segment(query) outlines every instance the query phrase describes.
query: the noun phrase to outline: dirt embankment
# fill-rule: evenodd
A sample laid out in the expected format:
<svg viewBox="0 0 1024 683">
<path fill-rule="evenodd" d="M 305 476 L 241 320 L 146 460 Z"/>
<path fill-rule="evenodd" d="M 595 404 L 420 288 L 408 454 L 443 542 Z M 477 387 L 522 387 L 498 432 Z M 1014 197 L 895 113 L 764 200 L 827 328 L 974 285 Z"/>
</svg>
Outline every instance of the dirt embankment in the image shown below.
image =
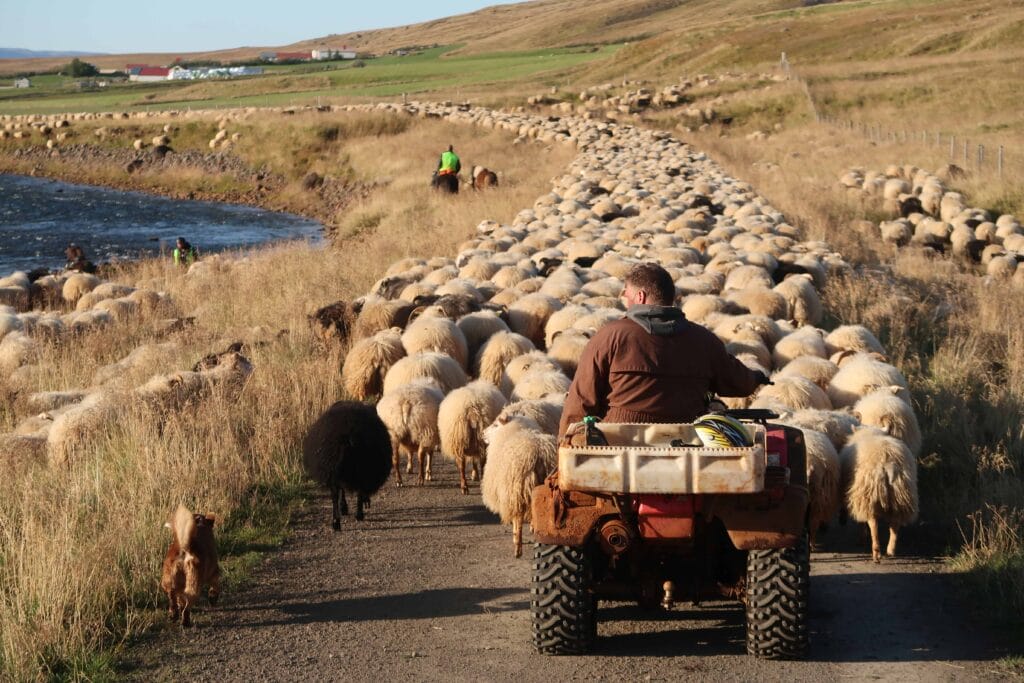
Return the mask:
<svg viewBox="0 0 1024 683">
<path fill-rule="evenodd" d="M 373 186 L 339 179 L 319 176 L 306 178 L 297 186 L 265 166 L 254 167 L 231 153 L 151 148 L 142 150 L 104 148 L 96 145 L 74 144 L 51 150 L 40 146 L 17 149 L 0 156 L 0 172 L 34 176 L 124 190 L 140 191 L 178 199 L 214 201 L 255 206 L 269 210 L 290 212 L 320 221 L 329 235 L 337 216 L 355 200 L 367 196 Z M 166 180 L 168 173 L 176 178 L 189 175 L 193 180 L 178 185 Z"/>
</svg>

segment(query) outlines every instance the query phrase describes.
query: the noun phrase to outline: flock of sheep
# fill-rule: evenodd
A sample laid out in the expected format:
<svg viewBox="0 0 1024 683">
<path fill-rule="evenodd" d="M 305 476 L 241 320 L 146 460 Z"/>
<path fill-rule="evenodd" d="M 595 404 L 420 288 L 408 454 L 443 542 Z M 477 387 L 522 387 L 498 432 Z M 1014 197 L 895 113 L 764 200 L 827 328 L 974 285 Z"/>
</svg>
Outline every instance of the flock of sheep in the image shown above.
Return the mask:
<svg viewBox="0 0 1024 683">
<path fill-rule="evenodd" d="M 0 295 L 6 303 L 0 315 L 0 369 L 9 388 L 20 395 L 15 405 L 22 418 L 11 433 L 0 435 L 0 463 L 14 469 L 39 462 L 61 467 L 83 452 L 129 410 L 150 410 L 154 416 L 206 397 L 213 391 L 239 391 L 254 368 L 247 358 L 232 350 L 205 358 L 190 370 L 154 375 L 146 381 L 133 383 L 134 369 L 148 365 L 153 359 L 169 362 L 181 351 L 176 341 L 140 345 L 120 361 L 96 369 L 89 387 L 65 391 L 31 391 L 48 370 L 38 362 L 45 343 L 73 343 L 72 338 L 99 327 L 148 320 L 158 329 L 170 331 L 184 322 L 181 318 L 167 317 L 175 314 L 175 305 L 168 295 L 157 291 L 153 283 L 140 283 L 139 288 L 105 281 L 93 275 L 73 272 L 44 276 L 31 282 L 25 273 L 17 272 L 0 281 Z M 195 273 L 214 267 L 206 261 Z"/>
<path fill-rule="evenodd" d="M 729 177 L 703 155 L 664 134 L 583 119 L 539 119 L 478 109 L 411 105 L 374 107 L 510 130 L 521 138 L 572 141 L 581 153 L 548 192 L 506 226 L 486 220 L 453 257 L 402 260 L 391 265 L 372 290 L 349 306 L 335 304 L 348 318 L 341 327 L 352 342 L 341 377 L 348 394 L 362 401 L 379 395 L 378 412 L 392 436 L 396 478 L 401 482 L 399 459 L 403 451 L 421 483 L 431 479 L 431 455 L 437 451 L 457 462 L 462 492 L 469 492 L 465 468 L 480 476 L 483 503 L 513 527 L 517 557 L 521 550 L 521 523 L 528 518 L 531 488 L 554 466 L 559 412 L 582 349 L 597 328 L 624 315 L 618 298 L 630 265 L 645 260 L 656 261 L 672 273 L 686 317 L 711 329 L 741 361 L 772 376 L 775 382 L 748 399 L 727 401 L 731 405 L 771 408 L 807 435 L 813 531 L 844 509 L 872 529 L 873 559 L 881 558 L 876 525 L 883 520 L 891 527 L 887 554 L 894 554 L 898 529 L 917 515 L 916 462 L 922 439 L 904 376 L 885 360 L 883 347 L 870 331 L 856 324 L 821 330 L 823 314 L 819 291 L 830 276 L 851 272 L 850 266 L 824 243 L 800 241 L 798 231 L 749 186 Z"/>
<path fill-rule="evenodd" d="M 955 256 L 981 263 L 986 268 L 986 274 L 994 279 L 1011 281 L 1015 287 L 1024 287 L 1024 269 L 1017 267 L 1024 258 L 1024 227 L 1013 214 L 1003 214 L 995 218 L 983 209 L 967 206 L 963 194 L 948 189 L 948 184 L 964 176 L 964 171 L 955 165 L 946 165 L 935 174 L 911 165 L 891 165 L 883 172 L 858 168 L 848 170 L 840 179 L 840 185 L 861 196 L 881 198 L 885 210 L 899 217 L 879 223 L 878 229 L 882 240 L 898 247 L 916 245 L 945 253 L 948 249 Z"/>
<path fill-rule="evenodd" d="M 772 408 L 806 433 L 813 530 L 845 509 L 872 528 L 873 558 L 879 560 L 878 521 L 890 525 L 889 555 L 894 553 L 898 528 L 917 517 L 916 458 L 922 442 L 905 380 L 870 331 L 856 324 L 824 331 L 819 293 L 829 277 L 850 272 L 850 266 L 825 243 L 808 241 L 751 187 L 728 176 L 708 158 L 665 134 L 579 117 L 539 117 L 469 107 L 412 103 L 345 107 L 339 109 L 397 112 L 510 131 L 518 142 L 574 143 L 580 154 L 551 189 L 509 224 L 485 221 L 453 257 L 399 260 L 360 300 L 341 306 L 339 328 L 352 340 L 341 377 L 346 393 L 360 401 L 379 396 L 376 408 L 391 437 L 396 480 L 401 483 L 400 453 L 420 483 L 431 480 L 431 456 L 438 451 L 458 464 L 461 491 L 469 492 L 467 476 L 479 479 L 484 504 L 513 526 L 516 555 L 521 553 L 521 522 L 528 518 L 531 490 L 555 466 L 557 428 L 563 401 L 582 349 L 597 328 L 624 315 L 619 299 L 625 274 L 636 261 L 656 261 L 672 273 L 686 317 L 713 330 L 742 362 L 773 376 L 775 384 L 730 405 Z M 0 453 L 8 459 L 31 454 L 66 463 L 89 431 L 109 422 L 126 401 L 172 409 L 220 386 L 239 389 L 253 369 L 245 358 L 232 351 L 190 371 L 157 376 L 139 386 L 111 388 L 104 379 L 123 375 L 122 369 L 100 370 L 88 390 L 33 395 L 25 404 L 41 410 L 0 439 Z M 22 273 L 0 280 L 0 298 L 6 305 L 0 367 L 11 379 L 31 371 L 36 335 L 52 328 L 56 334 L 163 310 L 174 305 L 155 290 L 129 288 L 79 275 L 53 276 L 31 283 Z M 35 303 L 48 300 L 76 306 L 73 313 L 26 312 Z M 154 344 L 135 351 L 160 353 Z M 192 269 L 215 267 L 203 260 Z"/>
</svg>

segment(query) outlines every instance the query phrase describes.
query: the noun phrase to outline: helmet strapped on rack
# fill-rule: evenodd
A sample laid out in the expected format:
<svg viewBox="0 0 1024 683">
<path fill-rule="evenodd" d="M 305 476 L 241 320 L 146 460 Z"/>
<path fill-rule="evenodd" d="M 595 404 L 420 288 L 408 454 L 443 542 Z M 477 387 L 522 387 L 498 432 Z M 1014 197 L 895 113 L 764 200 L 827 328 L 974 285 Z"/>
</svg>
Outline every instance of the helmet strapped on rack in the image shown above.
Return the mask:
<svg viewBox="0 0 1024 683">
<path fill-rule="evenodd" d="M 752 447 L 753 442 L 745 426 L 738 420 L 728 415 L 716 414 L 707 414 L 697 419 L 693 424 L 695 431 L 705 447 Z"/>
</svg>

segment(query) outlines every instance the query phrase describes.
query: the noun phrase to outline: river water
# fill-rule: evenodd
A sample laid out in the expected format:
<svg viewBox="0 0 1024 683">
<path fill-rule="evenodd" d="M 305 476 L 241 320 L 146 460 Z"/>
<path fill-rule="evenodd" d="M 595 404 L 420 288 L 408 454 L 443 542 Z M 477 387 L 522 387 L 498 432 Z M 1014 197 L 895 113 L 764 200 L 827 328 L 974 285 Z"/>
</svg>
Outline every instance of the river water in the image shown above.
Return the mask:
<svg viewBox="0 0 1024 683">
<path fill-rule="evenodd" d="M 284 240 L 301 239 L 317 242 L 321 241 L 321 224 L 303 217 L 251 207 L 212 202 L 177 200 L 145 194 L 0 173 L 0 277 L 16 270 L 29 270 L 40 267 L 56 269 L 65 264 L 64 250 L 69 242 L 75 242 L 85 250 L 87 258 L 95 263 L 146 256 L 170 255 L 177 237 L 186 237 L 202 254 Z"/>
</svg>

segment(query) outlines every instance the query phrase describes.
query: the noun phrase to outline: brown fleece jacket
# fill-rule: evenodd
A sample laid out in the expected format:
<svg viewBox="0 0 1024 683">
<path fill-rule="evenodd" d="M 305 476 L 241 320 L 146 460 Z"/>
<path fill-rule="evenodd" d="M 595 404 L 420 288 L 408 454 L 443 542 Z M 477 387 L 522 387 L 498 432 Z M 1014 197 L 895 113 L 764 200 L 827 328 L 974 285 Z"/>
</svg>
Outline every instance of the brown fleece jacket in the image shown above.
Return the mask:
<svg viewBox="0 0 1024 683">
<path fill-rule="evenodd" d="M 759 377 L 726 351 L 724 344 L 710 331 L 687 320 L 676 307 L 634 306 L 628 312 L 628 317 L 606 325 L 591 339 L 583 352 L 562 413 L 559 434 L 564 435 L 569 425 L 589 414 L 610 422 L 655 423 L 690 422 L 704 412 L 704 394 L 710 391 L 722 396 L 747 396 L 757 388 Z"/>
</svg>

